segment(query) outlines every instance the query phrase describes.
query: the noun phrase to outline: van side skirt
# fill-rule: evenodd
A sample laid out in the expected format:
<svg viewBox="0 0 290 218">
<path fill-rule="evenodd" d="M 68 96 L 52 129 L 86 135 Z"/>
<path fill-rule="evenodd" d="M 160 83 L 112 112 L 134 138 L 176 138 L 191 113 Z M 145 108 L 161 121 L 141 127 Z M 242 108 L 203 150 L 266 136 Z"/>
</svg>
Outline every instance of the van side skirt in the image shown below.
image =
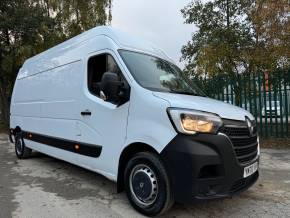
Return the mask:
<svg viewBox="0 0 290 218">
<path fill-rule="evenodd" d="M 82 155 L 96 158 L 100 156 L 102 150 L 102 146 L 98 145 L 89 144 L 61 138 L 49 136 L 41 134 L 25 131 L 22 130 L 22 135 L 24 139 L 47 145 L 53 147 L 64 150 L 68 151 Z M 13 136 L 15 134 L 13 129 L 9 132 L 13 132 Z"/>
</svg>

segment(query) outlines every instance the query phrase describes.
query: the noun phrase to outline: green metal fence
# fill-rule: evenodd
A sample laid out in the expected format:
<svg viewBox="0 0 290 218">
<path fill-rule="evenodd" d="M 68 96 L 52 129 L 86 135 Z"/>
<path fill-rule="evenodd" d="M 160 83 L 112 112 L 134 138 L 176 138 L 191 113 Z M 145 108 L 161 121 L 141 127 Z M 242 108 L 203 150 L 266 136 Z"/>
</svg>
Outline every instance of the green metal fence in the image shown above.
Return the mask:
<svg viewBox="0 0 290 218">
<path fill-rule="evenodd" d="M 226 75 L 219 75 L 209 79 L 202 77 L 196 77 L 192 79 L 205 91 L 208 96 L 246 109 L 254 115 L 257 123 L 260 135 L 266 137 L 289 137 L 290 115 L 290 70 L 288 71 L 280 71 L 268 73 L 242 74 L 234 76 Z"/>
</svg>

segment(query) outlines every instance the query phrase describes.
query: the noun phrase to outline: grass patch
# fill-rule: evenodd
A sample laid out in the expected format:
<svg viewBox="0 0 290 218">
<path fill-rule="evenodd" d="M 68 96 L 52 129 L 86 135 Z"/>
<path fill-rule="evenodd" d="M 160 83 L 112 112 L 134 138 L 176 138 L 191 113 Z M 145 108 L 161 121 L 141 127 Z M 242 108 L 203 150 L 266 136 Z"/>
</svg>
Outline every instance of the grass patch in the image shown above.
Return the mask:
<svg viewBox="0 0 290 218">
<path fill-rule="evenodd" d="M 261 148 L 265 148 L 282 149 L 290 149 L 290 138 L 261 138 L 260 140 L 260 144 Z"/>
</svg>

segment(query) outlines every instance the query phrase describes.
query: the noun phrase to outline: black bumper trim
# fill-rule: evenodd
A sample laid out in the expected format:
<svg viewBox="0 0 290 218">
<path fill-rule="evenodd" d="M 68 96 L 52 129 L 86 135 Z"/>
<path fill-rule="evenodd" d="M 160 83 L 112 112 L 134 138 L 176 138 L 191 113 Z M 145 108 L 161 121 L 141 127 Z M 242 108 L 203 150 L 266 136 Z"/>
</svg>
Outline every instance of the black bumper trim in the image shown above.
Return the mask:
<svg viewBox="0 0 290 218">
<path fill-rule="evenodd" d="M 22 135 L 24 139 L 32 141 L 49 146 L 68 151 L 82 155 L 83 155 L 96 158 L 100 156 L 102 150 L 102 146 L 98 145 L 89 144 L 71 140 L 40 134 L 32 132 L 24 131 L 22 129 Z M 15 130 L 11 129 L 9 134 L 13 133 L 14 135 L 14 131 Z M 10 135 L 11 139 L 12 141 L 12 135 L 11 137 Z"/>
</svg>

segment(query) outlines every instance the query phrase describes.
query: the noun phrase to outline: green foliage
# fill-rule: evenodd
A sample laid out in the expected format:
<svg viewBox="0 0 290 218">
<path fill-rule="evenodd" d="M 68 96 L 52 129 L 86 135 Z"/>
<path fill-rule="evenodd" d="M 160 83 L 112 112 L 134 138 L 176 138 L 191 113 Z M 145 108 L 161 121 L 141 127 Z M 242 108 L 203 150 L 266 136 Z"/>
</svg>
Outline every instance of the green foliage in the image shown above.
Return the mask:
<svg viewBox="0 0 290 218">
<path fill-rule="evenodd" d="M 111 0 L 20 0 L 1 0 L 0 3 L 0 109 L 3 120 L 7 123 L 9 118 L 9 105 L 8 98 L 11 94 L 15 78 L 20 67 L 26 59 L 51 47 L 86 30 L 98 25 L 102 25 L 110 23 L 111 19 Z"/>
<path fill-rule="evenodd" d="M 214 0 L 204 3 L 199 0 L 192 2 L 181 11 L 187 24 L 194 24 L 198 27 L 198 31 L 193 34 L 191 40 L 182 49 L 182 59 L 186 61 L 186 66 L 185 70 L 189 75 L 197 74 L 205 76 L 211 76 L 224 73 L 232 75 L 236 77 L 241 73 L 262 70 L 270 70 L 289 67 L 290 53 L 289 47 L 290 39 L 290 22 L 289 15 L 290 11 L 289 3 L 285 0 L 279 0 L 275 1 L 267 0 Z"/>
<path fill-rule="evenodd" d="M 84 0 L 52 0 L 46 1 L 46 5 L 47 11 L 49 16 L 53 16 L 56 12 L 55 19 L 57 20 L 59 28 L 62 29 L 65 34 L 73 36 L 78 34 L 97 25 L 102 25 L 110 23 L 111 19 L 111 0 L 88 0 L 90 1 Z"/>
</svg>

